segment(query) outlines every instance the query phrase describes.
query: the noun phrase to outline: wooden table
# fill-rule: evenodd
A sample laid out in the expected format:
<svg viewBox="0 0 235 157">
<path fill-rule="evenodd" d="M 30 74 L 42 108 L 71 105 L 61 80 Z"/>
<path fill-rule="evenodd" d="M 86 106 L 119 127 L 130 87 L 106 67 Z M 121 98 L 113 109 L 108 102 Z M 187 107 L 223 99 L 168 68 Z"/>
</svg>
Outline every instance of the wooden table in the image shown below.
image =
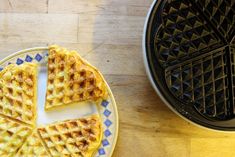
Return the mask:
<svg viewBox="0 0 235 157">
<path fill-rule="evenodd" d="M 118 142 L 113 156 L 116 157 L 230 157 L 235 156 L 235 133 L 225 133 L 212 131 L 197 127 L 183 120 L 167 108 L 153 90 L 146 76 L 142 58 L 142 48 L 141 44 L 143 27 L 147 11 L 153 0 L 36 0 L 0 0 L 0 59 L 18 50 L 36 46 L 44 46 L 54 43 L 59 44 L 68 48 L 78 50 L 80 54 L 101 70 L 111 87 L 116 98 L 120 117 L 120 131 Z"/>
</svg>

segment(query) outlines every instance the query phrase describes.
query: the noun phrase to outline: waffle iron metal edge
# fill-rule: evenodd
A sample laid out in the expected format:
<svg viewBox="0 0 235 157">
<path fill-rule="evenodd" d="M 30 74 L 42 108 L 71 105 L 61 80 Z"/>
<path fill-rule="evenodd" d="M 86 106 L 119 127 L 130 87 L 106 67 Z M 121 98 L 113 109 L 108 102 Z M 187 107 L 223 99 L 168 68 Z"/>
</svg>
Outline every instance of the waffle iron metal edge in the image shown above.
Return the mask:
<svg viewBox="0 0 235 157">
<path fill-rule="evenodd" d="M 143 40 L 143 55 L 147 73 L 151 83 L 157 93 L 167 106 L 184 119 L 200 126 L 215 130 L 230 131 L 235 131 L 235 113 L 234 108 L 235 104 L 234 87 L 234 51 L 233 40 L 235 33 L 234 21 L 235 17 L 235 2 L 227 0 L 193 0 L 155 0 L 152 5 L 147 16 L 145 24 Z"/>
</svg>

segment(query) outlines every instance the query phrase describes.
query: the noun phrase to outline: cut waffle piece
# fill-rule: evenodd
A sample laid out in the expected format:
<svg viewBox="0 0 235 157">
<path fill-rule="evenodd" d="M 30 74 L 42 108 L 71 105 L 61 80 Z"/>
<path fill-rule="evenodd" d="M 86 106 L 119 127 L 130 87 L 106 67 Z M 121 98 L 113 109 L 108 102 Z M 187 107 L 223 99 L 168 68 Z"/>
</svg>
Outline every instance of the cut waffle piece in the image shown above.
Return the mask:
<svg viewBox="0 0 235 157">
<path fill-rule="evenodd" d="M 25 63 L 21 65 L 12 64 L 8 66 L 2 71 L 0 73 L 0 114 L 13 118 L 28 124 L 33 125 L 35 124 L 36 115 L 36 111 L 37 89 L 37 65 L 33 63 Z"/>
<path fill-rule="evenodd" d="M 100 98 L 105 98 L 107 95 L 106 86 L 103 78 L 99 71 L 84 60 L 82 59 L 76 51 L 70 51 L 58 46 L 54 45 L 49 47 L 48 68 L 48 80 L 45 109 L 47 110 L 56 106 L 60 106 L 87 100 L 92 100 L 96 101 Z"/>
<path fill-rule="evenodd" d="M 35 131 L 30 135 L 32 136 L 29 136 L 24 144 L 18 152 L 16 156 L 17 157 L 50 157 L 50 154 L 48 153 L 46 148 L 44 147 L 39 134 L 38 134 L 37 130 L 33 130 Z"/>
<path fill-rule="evenodd" d="M 102 137 L 101 130 L 101 123 L 98 115 L 94 115 L 87 118 L 78 119 L 65 121 L 52 124 L 45 127 L 38 128 L 38 132 L 39 132 L 48 149 L 52 156 L 81 157 L 91 157 L 98 148 L 101 142 Z"/>
<path fill-rule="evenodd" d="M 13 156 L 16 152 L 23 144 L 27 137 L 29 136 L 31 132 L 31 128 L 27 126 L 12 120 L 8 119 L 9 118 L 0 117 L 0 156 L 3 157 L 9 157 Z"/>
</svg>

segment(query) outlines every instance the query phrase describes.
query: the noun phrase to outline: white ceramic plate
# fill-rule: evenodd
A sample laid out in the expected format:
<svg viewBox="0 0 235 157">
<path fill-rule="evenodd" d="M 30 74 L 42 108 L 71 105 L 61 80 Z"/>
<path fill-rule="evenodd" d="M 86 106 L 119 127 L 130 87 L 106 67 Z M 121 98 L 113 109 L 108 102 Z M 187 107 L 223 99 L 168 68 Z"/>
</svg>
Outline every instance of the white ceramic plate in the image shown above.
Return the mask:
<svg viewBox="0 0 235 157">
<path fill-rule="evenodd" d="M 48 124 L 57 121 L 72 119 L 78 118 L 94 114 L 94 113 L 98 113 L 101 115 L 103 131 L 103 137 L 101 145 L 96 154 L 95 157 L 111 157 L 115 147 L 117 139 L 118 133 L 118 114 L 116 105 L 115 100 L 111 91 L 107 83 L 106 83 L 109 95 L 107 99 L 102 102 L 98 108 L 96 104 L 85 102 L 87 103 L 81 103 L 73 105 L 70 105 L 66 107 L 60 108 L 50 111 L 45 112 L 44 108 L 47 79 L 47 63 L 48 47 L 39 47 L 37 48 L 33 48 L 27 49 L 17 52 L 10 56 L 0 61 L 0 71 L 5 67 L 10 64 L 14 63 L 19 65 L 25 62 L 33 62 L 38 63 L 39 67 L 38 86 L 38 92 L 37 121 L 37 125 Z"/>
</svg>

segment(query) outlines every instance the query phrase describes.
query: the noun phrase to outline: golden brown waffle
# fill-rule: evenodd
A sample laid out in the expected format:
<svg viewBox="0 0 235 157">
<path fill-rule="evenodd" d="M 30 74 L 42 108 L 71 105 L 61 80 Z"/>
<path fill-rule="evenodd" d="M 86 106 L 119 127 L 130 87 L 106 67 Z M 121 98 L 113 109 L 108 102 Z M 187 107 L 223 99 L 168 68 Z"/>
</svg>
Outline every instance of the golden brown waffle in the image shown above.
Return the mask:
<svg viewBox="0 0 235 157">
<path fill-rule="evenodd" d="M 24 141 L 26 140 L 27 136 L 29 136 L 31 132 L 31 128 L 30 128 L 15 121 L 8 119 L 9 118 L 0 117 L 0 156 L 3 157 L 9 157 L 14 155 L 18 149 L 22 146 Z"/>
<path fill-rule="evenodd" d="M 37 130 L 33 130 L 35 131 L 30 135 L 32 136 L 29 136 L 24 144 L 18 152 L 16 156 L 17 157 L 50 157 L 50 155 L 47 151 L 45 147 L 44 147 L 39 134 L 38 134 Z"/>
<path fill-rule="evenodd" d="M 98 115 L 93 115 L 93 116 L 86 118 L 71 120 L 60 122 L 55 123 L 44 127 L 39 128 L 38 131 L 52 156 L 58 156 L 58 157 L 62 156 L 71 157 L 69 156 L 76 157 L 91 157 L 93 153 L 97 150 L 101 142 L 102 137 L 101 130 L 101 125 L 100 120 Z"/>
<path fill-rule="evenodd" d="M 97 69 L 93 67 L 88 63 L 81 58 L 77 52 L 73 51 L 69 52 L 69 51 L 61 47 L 54 45 L 55 46 L 50 46 L 49 50 L 48 65 L 48 82 L 46 98 L 46 102 L 45 109 L 49 109 L 56 106 L 60 106 L 82 101 L 91 100 L 95 100 L 106 97 L 107 95 L 106 87 L 102 76 Z"/>
<path fill-rule="evenodd" d="M 0 72 L 0 114 L 13 118 L 31 125 L 34 125 L 36 117 L 36 110 L 37 88 L 37 65 L 33 63 L 25 63 L 21 65 L 16 65 L 14 64 L 7 66 L 4 70 Z"/>
</svg>

